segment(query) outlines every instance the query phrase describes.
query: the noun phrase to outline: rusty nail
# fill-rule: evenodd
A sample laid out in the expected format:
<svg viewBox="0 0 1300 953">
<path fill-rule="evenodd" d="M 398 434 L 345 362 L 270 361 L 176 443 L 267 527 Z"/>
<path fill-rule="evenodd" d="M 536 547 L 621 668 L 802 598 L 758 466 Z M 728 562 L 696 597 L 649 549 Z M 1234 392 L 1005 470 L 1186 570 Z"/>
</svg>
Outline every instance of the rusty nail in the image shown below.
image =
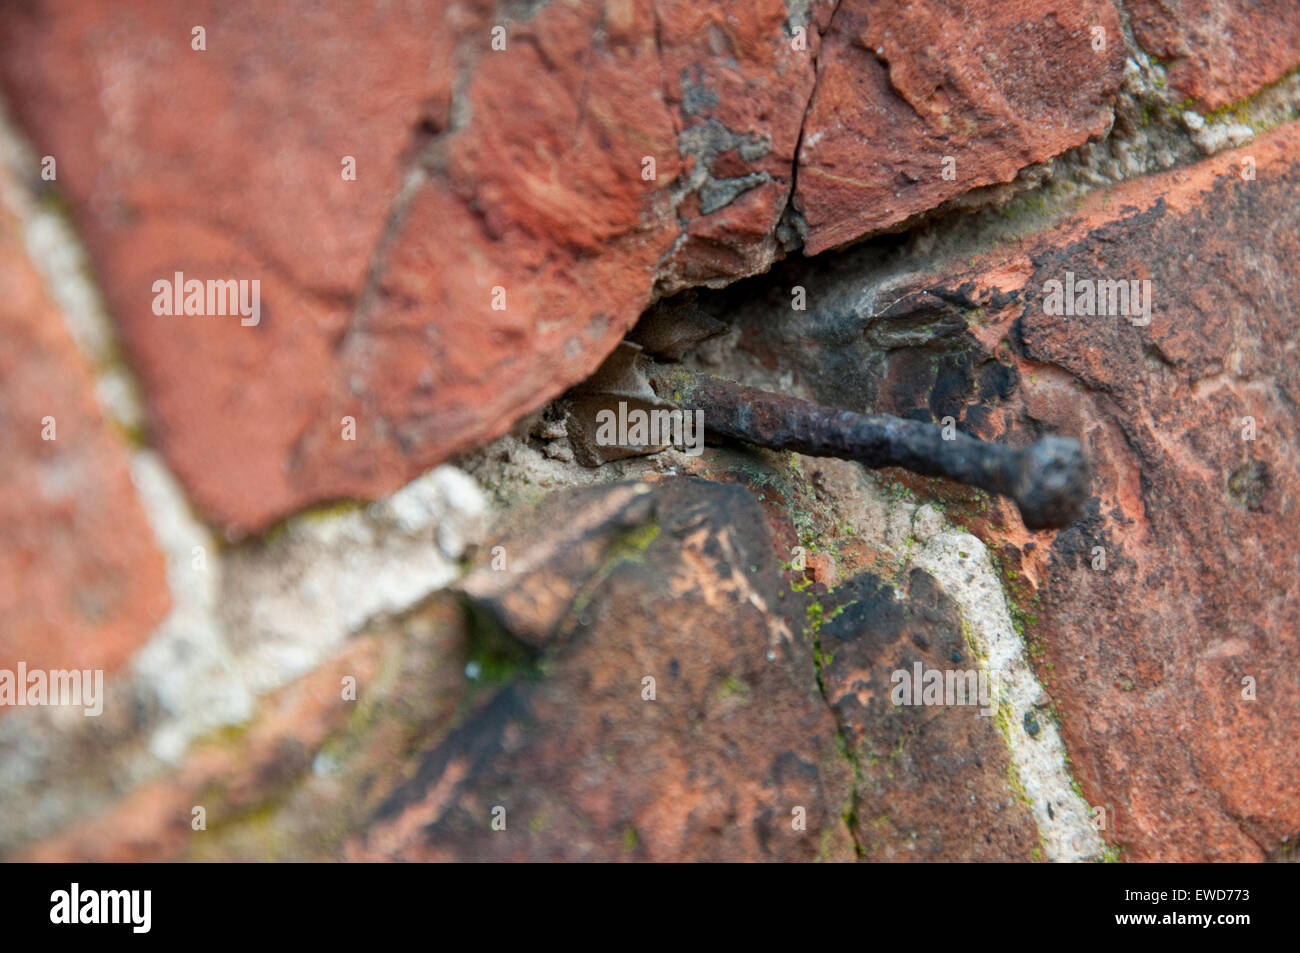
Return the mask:
<svg viewBox="0 0 1300 953">
<path fill-rule="evenodd" d="M 1031 529 L 1062 527 L 1078 519 L 1089 491 L 1088 461 L 1077 439 L 1049 435 L 1020 450 L 957 433 L 946 439 L 938 426 L 885 414 L 863 414 L 839 410 L 718 378 L 657 366 L 650 371 L 650 383 L 660 397 L 688 409 L 702 409 L 706 431 L 774 449 L 854 460 L 872 468 L 900 466 L 923 475 L 943 477 L 1009 497 L 1016 502 L 1026 526 Z"/>
</svg>

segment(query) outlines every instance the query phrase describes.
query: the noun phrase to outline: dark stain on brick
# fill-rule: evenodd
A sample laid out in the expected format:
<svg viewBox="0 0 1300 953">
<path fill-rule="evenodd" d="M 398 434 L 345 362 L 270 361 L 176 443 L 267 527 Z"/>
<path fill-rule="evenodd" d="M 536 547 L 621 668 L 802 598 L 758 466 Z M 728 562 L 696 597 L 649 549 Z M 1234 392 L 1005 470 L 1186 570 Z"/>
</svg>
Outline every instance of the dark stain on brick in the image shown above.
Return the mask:
<svg viewBox="0 0 1300 953">
<path fill-rule="evenodd" d="M 1265 464 L 1259 460 L 1250 460 L 1232 472 L 1227 481 L 1228 497 L 1236 504 L 1254 512 L 1262 511 L 1264 498 L 1268 485 L 1268 472 Z"/>
</svg>

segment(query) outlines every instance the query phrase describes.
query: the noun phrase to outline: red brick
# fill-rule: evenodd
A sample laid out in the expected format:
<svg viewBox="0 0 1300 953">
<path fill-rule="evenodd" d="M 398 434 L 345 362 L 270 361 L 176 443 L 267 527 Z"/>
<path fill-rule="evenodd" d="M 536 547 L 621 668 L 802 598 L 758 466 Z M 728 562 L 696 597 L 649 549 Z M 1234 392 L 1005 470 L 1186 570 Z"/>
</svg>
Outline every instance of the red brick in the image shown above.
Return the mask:
<svg viewBox="0 0 1300 953">
<path fill-rule="evenodd" d="M 1245 97 L 1275 81 L 1300 64 L 1300 10 L 1292 0 L 1253 0 L 1249 3 L 1226 3 L 1215 0 L 1127 0 L 1125 7 L 1129 11 L 1135 39 L 1144 50 L 1167 64 L 1170 85 L 1182 95 L 1194 99 L 1198 108 L 1207 112 Z"/>
<path fill-rule="evenodd" d="M 1300 562 L 1294 541 L 1300 478 L 1295 302 L 1300 296 L 1300 124 L 1289 124 L 1234 152 L 1098 194 L 1064 224 L 932 286 L 989 306 L 970 325 L 975 338 L 1010 362 L 1016 381 L 1007 400 L 965 423 L 983 436 L 1041 427 L 1080 438 L 1093 459 L 1095 497 L 1084 520 L 1055 534 L 1003 535 L 1003 554 L 1037 593 L 1030 630 L 1045 652 L 1041 674 L 1062 711 L 1064 736 L 1088 803 L 1108 808 L 1107 839 L 1125 847 L 1130 860 L 1256 860 L 1271 856 L 1300 828 L 1300 797 L 1291 781 L 1300 769 L 1294 739 L 1300 731 L 1300 588 Z M 1080 277 L 1153 281 L 1154 308 L 1148 327 L 1114 317 L 1056 317 L 1043 312 L 1044 282 L 1064 279 L 1067 270 Z M 992 288 L 1015 297 L 1004 306 L 989 305 Z M 1246 416 L 1256 420 L 1257 440 L 1242 439 Z M 1243 179 L 1246 155 L 1255 160 L 1257 179 Z M 1095 546 L 1106 553 L 1106 570 L 1093 569 Z M 1255 681 L 1255 701 L 1243 697 L 1246 677 Z"/>
<path fill-rule="evenodd" d="M 809 5 L 806 49 L 796 49 L 786 3 L 768 0 L 744 12 L 674 0 L 549 5 L 507 26 L 507 49 L 491 50 L 487 5 L 467 0 L 424 10 L 399 6 L 379 15 L 345 4 L 279 3 L 190 14 L 160 0 L 135 0 L 109 12 L 62 0 L 46 0 L 6 13 L 0 40 L 0 80 L 41 154 L 54 154 L 145 393 L 155 441 L 206 517 L 237 533 L 258 529 L 312 501 L 387 492 L 455 452 L 483 443 L 594 370 L 656 293 L 758 273 L 794 238 L 782 229 L 802 133 L 799 204 L 811 224 L 809 251 L 853 239 L 1082 141 L 1107 126 L 1117 53 L 1093 54 L 1087 27 L 1116 23 L 1109 4 L 1039 4 L 1010 18 L 982 10 L 960 25 L 931 5 L 911 21 L 904 51 L 888 31 L 877 38 L 894 59 L 889 75 L 856 44 L 868 6 L 842 4 L 827 52 L 820 45 L 834 6 L 825 0 Z M 191 277 L 259 279 L 264 315 L 255 329 L 231 319 L 155 316 L 152 283 L 178 271 Z M 884 195 L 894 187 L 855 167 L 868 192 L 843 188 L 844 159 L 876 166 L 956 148 L 958 181 L 916 184 L 899 203 Z M 886 107 L 905 119 L 903 145 L 886 145 L 875 114 Z M 427 168 L 424 183 L 395 205 L 401 181 L 419 164 Z M 935 111 L 948 96 L 962 129 L 946 130 Z M 189 47 L 194 20 L 206 20 L 207 52 Z M 340 178 L 343 155 L 357 157 L 357 182 Z M 960 52 L 971 35 L 986 38 L 987 54 Z M 893 22 L 893 7 L 873 5 L 871 23 Z M 344 416 L 356 418 L 356 441 L 340 439 Z M 865 54 L 875 87 L 855 82 Z M 656 181 L 640 178 L 646 156 L 656 159 Z M 506 310 L 490 307 L 497 286 L 506 289 Z"/>
<path fill-rule="evenodd" d="M 296 477 L 293 447 L 328 397 L 334 347 L 344 333 L 414 147 L 447 122 L 453 72 L 452 42 L 477 27 L 472 3 L 392 6 L 384 14 L 351 4 L 212 5 L 199 12 L 159 0 L 134 0 L 108 8 L 54 0 L 5 10 L 0 35 L 3 87 L 39 153 L 58 160 L 58 185 L 70 198 L 147 398 L 153 437 L 206 515 L 235 527 L 260 525 L 308 501 Z M 152 283 L 177 271 L 192 277 L 260 279 L 264 314 L 258 327 L 240 327 L 237 317 L 159 317 L 152 313 Z M 205 26 L 207 51 L 191 50 L 191 28 Z M 344 155 L 356 157 L 356 181 L 342 180 Z"/>
<path fill-rule="evenodd" d="M 146 639 L 170 608 L 164 565 L 132 484 L 124 441 L 104 420 L 95 399 L 93 376 L 47 297 L 41 279 L 25 255 L 17 221 L 0 210 L 0 354 L 0 669 L 13 670 L 20 660 L 31 669 L 115 669 Z M 53 440 L 43 439 L 45 417 L 53 418 Z"/>
<path fill-rule="evenodd" d="M 1109 130 L 1125 52 L 1115 8 L 1106 0 L 1040 0 L 1011 4 L 988 0 L 973 3 L 934 0 L 846 0 L 838 6 L 819 55 L 817 87 L 804 126 L 794 204 L 807 221 L 806 252 L 816 253 L 897 224 L 976 187 L 1011 181 L 1023 167 L 1050 158 Z M 1105 30 L 1105 51 L 1093 50 L 1093 27 Z M 955 159 L 953 178 L 943 178 L 945 155 Z"/>
</svg>

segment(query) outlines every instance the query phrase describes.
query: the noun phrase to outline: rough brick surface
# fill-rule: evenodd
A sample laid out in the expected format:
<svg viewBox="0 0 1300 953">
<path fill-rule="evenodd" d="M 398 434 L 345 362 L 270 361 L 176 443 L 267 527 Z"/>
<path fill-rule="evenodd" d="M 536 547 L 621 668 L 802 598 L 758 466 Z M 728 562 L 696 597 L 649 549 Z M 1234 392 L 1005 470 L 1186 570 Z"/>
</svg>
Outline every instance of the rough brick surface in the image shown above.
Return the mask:
<svg viewBox="0 0 1300 953">
<path fill-rule="evenodd" d="M 158 461 L 140 455 L 134 471 L 172 568 L 174 606 L 122 442 L 97 411 L 94 372 L 77 353 L 8 219 L 0 246 L 0 666 L 122 667 L 102 720 L 29 710 L 0 720 L 0 851 L 33 859 L 770 860 L 1262 860 L 1285 856 L 1300 828 L 1295 739 L 1300 730 L 1300 560 L 1293 540 L 1300 481 L 1295 301 L 1300 300 L 1300 111 L 1294 79 L 1202 123 L 1184 105 L 1211 112 L 1275 82 L 1300 59 L 1297 15 L 1282 2 L 762 0 L 747 6 L 674 0 L 313 4 L 304 0 L 187 10 L 162 0 L 126 0 L 109 11 L 67 0 L 29 0 L 0 12 L 0 89 L 36 151 L 59 162 L 53 184 L 22 168 L 23 189 L 68 201 L 126 353 L 113 378 L 139 377 L 153 444 L 186 490 L 177 497 Z M 1081 521 L 1054 533 L 1029 533 L 1010 502 L 935 479 L 726 443 L 582 465 L 583 442 L 562 400 L 513 425 L 593 373 L 655 298 L 702 286 L 654 311 L 639 340 L 701 340 L 688 365 L 853 410 L 880 409 L 1020 446 L 1048 431 L 1078 437 L 1093 459 L 1093 496 Z M 242 328 L 238 316 L 154 315 L 154 282 L 173 276 L 260 281 L 261 323 Z M 985 664 L 1010 682 L 993 718 L 945 700 L 911 707 L 893 700 L 894 676 L 916 666 L 961 672 Z M 1150 282 L 1151 318 L 1049 312 L 1048 282 Z M 309 503 L 381 496 L 461 451 L 460 465 L 364 511 L 348 505 L 254 536 Z M 192 542 L 214 543 L 188 504 L 227 538 L 207 572 L 183 575 Z M 483 492 L 501 509 L 498 540 L 479 537 Z M 1089 804 L 1105 809 L 1107 851 L 1089 824 Z"/>
<path fill-rule="evenodd" d="M 626 530 L 617 518 L 608 523 L 605 552 L 565 578 L 583 582 L 576 598 L 562 599 L 563 638 L 543 660 L 540 681 L 518 680 L 500 693 L 482 715 L 422 754 L 417 775 L 388 798 L 349 852 L 354 858 L 444 860 L 570 859 L 618 860 L 850 859 L 854 851 L 841 815 L 849 808 L 850 768 L 837 749 L 836 722 L 818 693 L 809 648 L 792 628 L 779 597 L 783 586 L 757 501 L 745 489 L 692 480 L 671 480 L 652 491 L 642 524 Z M 529 565 L 512 589 L 551 588 L 549 563 L 532 559 L 525 541 L 558 534 L 563 564 L 563 529 L 574 519 L 586 527 L 580 539 L 594 538 L 586 512 L 607 512 L 604 501 L 624 488 L 612 487 L 553 498 L 522 537 L 504 538 L 506 553 Z M 506 810 L 506 830 L 494 831 L 488 822 L 498 804 Z M 807 827 L 794 827 L 796 807 L 803 807 Z M 654 679 L 654 699 L 648 699 L 646 677 Z"/>
<path fill-rule="evenodd" d="M 166 776 L 140 786 L 106 810 L 23 852 L 24 861 L 142 862 L 211 857 L 212 841 L 233 842 L 223 850 L 224 859 L 271 860 L 266 842 L 258 844 L 258 855 L 241 857 L 241 824 L 247 815 L 298 781 L 329 736 L 337 732 L 356 708 L 342 700 L 338 686 L 344 676 L 354 677 L 366 692 L 376 693 L 377 669 L 383 660 L 400 663 L 402 654 L 376 636 L 358 640 L 303 679 L 275 694 L 262 706 L 255 723 L 235 744 L 198 743 L 182 767 Z M 298 811 L 299 827 L 318 837 L 319 815 L 332 811 L 328 822 L 334 822 L 342 806 L 322 804 L 320 799 Z M 426 694 L 418 701 L 432 711 L 443 701 L 437 677 L 425 681 Z M 305 838 L 294 857 L 304 859 L 312 856 L 312 844 Z M 391 756 L 380 735 L 372 737 L 375 748 Z M 203 826 L 197 829 L 194 807 L 203 807 Z M 457 631 L 447 626 L 448 637 Z"/>
<path fill-rule="evenodd" d="M 107 8 L 74 3 L 37 3 L 8 9 L 0 23 L 4 86 L 39 155 L 50 154 L 59 162 L 57 186 L 69 195 L 146 394 L 153 438 L 206 513 L 238 527 L 261 523 L 304 502 L 291 451 L 329 393 L 334 346 L 343 335 L 413 149 L 430 128 L 446 125 L 453 68 L 448 43 L 472 16 L 471 4 L 397 6 L 382 14 L 347 5 L 292 4 L 210 8 L 198 14 L 175 4 L 140 1 Z M 152 283 L 177 271 L 198 279 L 259 279 L 263 315 L 257 327 L 240 327 L 238 317 L 154 316 Z M 206 27 L 206 52 L 190 48 L 195 23 Z M 356 157 L 356 181 L 342 179 L 343 156 Z"/>
<path fill-rule="evenodd" d="M 114 669 L 140 645 L 165 613 L 169 603 L 163 563 L 132 485 L 124 442 L 103 419 L 95 399 L 93 379 L 25 252 L 17 221 L 0 206 L 0 363 L 0 669 L 13 670 L 20 660 L 31 669 Z"/>
<path fill-rule="evenodd" d="M 1296 397 L 1300 395 L 1294 302 L 1300 297 L 1299 128 L 1292 124 L 1248 147 L 1259 167 L 1257 180 L 1243 181 L 1241 152 L 1123 190 L 1079 226 L 1034 249 L 1019 324 L 1026 362 L 1022 377 L 1027 415 L 1086 440 L 1099 464 L 1094 516 L 1059 534 L 1045 557 L 1043 630 L 1067 715 L 1064 732 L 1091 802 L 1114 806 L 1116 839 L 1137 859 L 1259 859 L 1300 828 L 1300 798 L 1290 780 L 1300 768 L 1293 742 L 1300 729 L 1299 558 L 1293 539 L 1300 482 Z M 1151 278 L 1156 302 L 1149 327 L 1134 327 L 1122 319 L 1054 319 L 1041 309 L 1042 282 L 1069 269 L 1080 275 Z M 1110 552 L 1106 572 L 1091 569 L 1094 546 Z M 1243 698 L 1247 677 L 1256 683 L 1255 700 Z M 1254 418 L 1258 436 L 1247 441 L 1247 417 Z"/>
<path fill-rule="evenodd" d="M 918 661 L 926 670 L 973 670 L 978 666 L 963 636 L 961 614 L 928 574 L 914 569 L 899 591 L 870 573 L 848 580 L 824 600 L 825 612 L 833 616 L 819 630 L 823 658 L 822 680 L 863 777 L 856 832 L 866 860 L 1029 861 L 1038 847 L 1038 832 L 1030 814 L 1007 785 L 1007 749 L 993 719 L 995 705 L 982 715 L 978 705 L 945 707 L 895 706 L 893 672 L 912 673 Z"/>
<path fill-rule="evenodd" d="M 1106 128 L 1120 47 L 1093 53 L 1087 28 L 1116 23 L 1110 5 L 1042 3 L 1004 15 L 980 8 L 968 21 L 933 5 L 913 12 L 905 30 L 877 26 L 903 17 L 886 4 L 843 3 L 822 56 L 832 5 L 822 0 L 792 13 L 776 0 L 739 12 L 688 2 L 547 4 L 524 19 L 497 19 L 473 1 L 368 14 L 344 5 L 287 4 L 210 11 L 205 52 L 191 49 L 192 14 L 145 0 L 108 12 L 53 0 L 8 12 L 0 30 L 0 78 L 41 154 L 54 154 L 146 393 L 154 439 L 207 517 L 237 533 L 256 530 L 310 501 L 385 493 L 447 456 L 483 442 L 596 368 L 656 293 L 759 273 L 800 238 L 784 217 L 796 177 L 811 251 L 855 239 L 1076 144 Z M 190 278 L 259 279 L 263 316 L 256 328 L 231 318 L 153 315 L 153 282 L 180 271 Z M 957 155 L 956 180 L 937 179 L 939 157 Z M 357 180 L 342 179 L 341 158 L 356 157 Z M 494 25 L 505 26 L 506 49 L 491 49 Z M 862 42 L 887 48 L 888 70 Z M 356 440 L 342 439 L 347 416 L 356 419 Z"/>
<path fill-rule="evenodd" d="M 1290 0 L 1268 0 L 1246 3 L 1225 3 L 1214 0 L 1127 0 L 1126 5 L 1136 40 L 1144 50 L 1167 64 L 1170 83 L 1181 94 L 1194 100 L 1197 108 L 1207 112 L 1248 96 L 1300 65 L 1300 13 Z"/>
<path fill-rule="evenodd" d="M 807 222 L 806 252 L 815 253 L 896 224 L 978 186 L 1011 181 L 1021 168 L 1058 154 L 1108 130 L 1125 54 L 1115 8 L 1106 0 L 1032 3 L 846 0 L 837 7 L 819 56 L 817 85 L 804 126 L 794 204 Z M 1104 30 L 1104 49 L 1094 49 L 1092 28 Z M 945 156 L 954 160 L 945 176 Z"/>
<path fill-rule="evenodd" d="M 130 794 L 97 816 L 23 852 L 26 859 L 251 859 L 484 860 L 853 859 L 853 841 L 843 816 L 851 807 L 852 769 L 839 750 L 835 718 L 817 691 L 810 646 L 783 615 L 781 579 L 759 505 L 746 489 L 677 479 L 629 498 L 629 484 L 554 496 L 539 513 L 525 514 L 502 539 L 518 589 L 546 594 L 557 579 L 547 563 L 532 563 L 534 544 L 554 555 L 580 585 L 554 602 L 552 639 L 537 656 L 491 622 L 491 603 L 470 614 L 448 597 L 357 640 L 328 663 L 266 701 L 248 729 L 227 740 L 200 744 L 178 770 Z M 358 679 L 360 705 L 340 700 L 338 682 L 345 673 Z M 208 830 L 190 828 L 195 804 L 206 808 Z M 505 830 L 492 830 L 492 808 L 505 806 Z M 806 811 L 806 829 L 795 829 L 796 806 Z M 656 679 L 654 700 L 645 698 L 647 674 Z M 270 813 L 270 827 L 248 817 Z"/>
<path fill-rule="evenodd" d="M 1297 196 L 1300 192 L 1300 127 L 1293 122 L 1237 151 L 1095 195 L 1059 226 L 975 261 L 948 262 L 927 278 L 878 285 L 859 327 L 829 274 L 821 277 L 828 313 L 791 318 L 806 333 L 798 346 L 787 328 L 769 326 L 765 349 L 789 347 L 798 368 L 820 367 L 812 377 L 823 399 L 854 407 L 855 401 L 926 420 L 953 416 L 960 430 L 1021 444 L 1045 430 L 1078 437 L 1093 460 L 1094 496 L 1085 519 L 1055 534 L 1028 534 L 1003 500 L 984 505 L 955 490 L 973 528 L 999 548 L 1008 583 L 1020 602 L 1041 676 L 1058 704 L 1074 771 L 1090 804 L 1106 806 L 1111 820 L 1106 836 L 1135 860 L 1254 859 L 1273 856 L 1300 825 L 1300 799 L 1288 779 L 1298 771 L 1293 740 L 1300 728 L 1299 559 L 1293 540 L 1300 478 L 1295 302 L 1300 296 Z M 1054 316 L 1044 311 L 1046 281 L 1065 281 L 1067 271 L 1082 279 L 1151 280 L 1154 307 L 1145 327 L 1120 316 Z M 952 501 L 954 491 L 912 480 L 919 490 Z M 756 311 L 744 334 L 780 313 Z M 862 299 L 860 278 L 846 285 Z M 1093 569 L 1100 548 L 1106 567 Z"/>
</svg>

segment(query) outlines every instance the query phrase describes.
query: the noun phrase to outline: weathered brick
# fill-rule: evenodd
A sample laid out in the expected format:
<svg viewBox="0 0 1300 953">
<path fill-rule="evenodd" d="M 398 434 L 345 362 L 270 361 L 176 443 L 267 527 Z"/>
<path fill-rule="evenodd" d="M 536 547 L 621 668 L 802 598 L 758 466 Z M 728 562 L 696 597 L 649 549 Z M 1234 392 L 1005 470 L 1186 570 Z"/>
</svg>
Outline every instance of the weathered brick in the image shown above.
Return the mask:
<svg viewBox="0 0 1300 953">
<path fill-rule="evenodd" d="M 1225 3 L 1214 0 L 1125 0 L 1136 41 L 1149 54 L 1166 63 L 1170 84 L 1181 94 L 1192 99 L 1201 111 L 1210 111 L 1250 95 L 1300 65 L 1300 11 L 1291 0 L 1255 0 L 1249 3 Z"/>
<path fill-rule="evenodd" d="M 1041 0 L 1026 3 L 877 0 L 846 0 L 838 6 L 819 55 L 817 86 L 804 124 L 794 205 L 807 222 L 806 252 L 816 253 L 897 224 L 976 187 L 1011 181 L 1021 169 L 1074 147 L 1109 130 L 1125 52 L 1116 11 L 1107 0 L 1080 2 Z M 1104 49 L 1094 49 L 1094 27 L 1103 30 Z"/>
<path fill-rule="evenodd" d="M 842 816 L 850 801 L 851 768 L 838 749 L 836 722 L 818 692 L 809 646 L 792 626 L 779 594 L 784 587 L 758 503 L 746 489 L 675 478 L 626 503 L 627 484 L 555 495 L 502 539 L 506 553 L 521 566 L 506 589 L 514 596 L 500 616 L 507 624 L 562 621 L 535 677 L 516 676 L 478 717 L 420 753 L 418 770 L 384 800 L 349 848 L 352 858 L 424 860 L 627 860 L 852 859 L 853 846 Z M 499 805 L 506 810 L 506 830 L 492 830 L 492 810 Z M 795 827 L 795 807 L 803 807 L 807 828 Z"/>
<path fill-rule="evenodd" d="M 46 293 L 41 278 L 26 255 L 18 221 L 0 207 L 0 368 L 0 668 L 12 670 L 20 660 L 31 669 L 114 669 L 147 638 L 168 609 L 169 599 L 163 562 L 133 486 L 124 441 L 105 421 L 96 402 L 93 377 Z M 6 172 L 0 172 L 0 189 L 14 188 Z"/>
<path fill-rule="evenodd" d="M 1036 595 L 1029 635 L 1040 642 L 1044 676 L 1062 712 L 1064 736 L 1088 802 L 1107 807 L 1109 838 L 1136 860 L 1250 860 L 1272 856 L 1300 825 L 1300 798 L 1290 780 L 1300 768 L 1293 741 L 1300 729 L 1299 559 L 1294 541 L 1300 480 L 1295 300 L 1300 299 L 1300 125 L 1290 123 L 1235 152 L 1095 195 L 1061 226 L 926 287 L 962 302 L 979 363 L 997 354 L 1013 378 L 1000 394 L 973 391 L 955 406 L 959 425 L 987 438 L 1041 427 L 1080 438 L 1094 460 L 1094 496 L 1085 519 L 1053 535 L 998 532 L 1004 558 Z M 1154 302 L 1148 326 L 1115 316 L 1055 316 L 1044 311 L 1048 280 L 1065 281 L 1067 272 L 1086 279 L 1150 280 Z"/>
<path fill-rule="evenodd" d="M 305 502 L 293 446 L 329 395 L 334 347 L 343 336 L 413 150 L 448 122 L 455 40 L 477 23 L 475 4 L 399 5 L 380 13 L 345 4 L 293 3 L 211 8 L 201 15 L 172 3 L 137 0 L 110 9 L 60 1 L 13 6 L 0 19 L 3 87 L 38 152 L 58 160 L 58 187 L 68 195 L 146 396 L 153 439 L 206 514 L 234 527 L 261 525 Z M 259 279 L 263 314 L 257 327 L 241 327 L 237 317 L 157 316 L 152 312 L 153 282 L 179 272 L 201 279 Z M 206 52 L 191 49 L 194 26 L 206 28 Z M 344 156 L 356 157 L 356 181 L 342 178 Z"/>
<path fill-rule="evenodd" d="M 191 49 L 192 16 L 158 0 L 140 0 L 111 12 L 49 0 L 4 15 L 0 79 L 41 154 L 54 154 L 146 394 L 153 438 L 206 516 L 236 533 L 255 530 L 314 500 L 388 492 L 447 456 L 493 438 L 526 413 L 591 373 L 656 293 L 763 271 L 797 237 L 783 224 L 802 134 L 800 202 L 810 224 L 809 251 L 850 240 L 1073 145 L 1105 128 L 1115 79 L 1114 42 L 1103 56 L 1090 50 L 1088 26 L 1114 23 L 1108 4 L 977 18 L 991 49 L 973 66 L 959 48 L 971 27 L 931 9 L 911 27 L 939 52 L 882 34 L 894 63 L 889 75 L 858 43 L 863 18 L 889 23 L 892 7 L 844 4 L 822 56 L 833 4 L 820 0 L 793 14 L 776 0 L 739 12 L 677 1 L 549 4 L 523 19 L 495 21 L 485 5 L 467 0 L 422 12 L 403 6 L 375 15 L 344 5 L 286 4 L 212 11 L 203 52 Z M 194 277 L 260 280 L 262 318 L 255 328 L 232 318 L 154 315 L 152 283 L 178 272 Z M 936 150 L 958 152 L 957 180 L 915 184 L 902 203 L 881 199 L 890 183 L 844 189 L 844 155 L 875 167 Z M 903 114 L 909 137 L 888 145 L 871 118 L 885 107 Z M 857 80 L 863 54 L 879 87 L 867 91 Z M 940 106 L 963 118 L 960 130 L 944 128 Z M 419 166 L 425 175 L 398 199 L 402 180 Z M 356 157 L 357 181 L 343 180 L 340 161 Z M 506 49 L 491 49 L 493 25 L 505 26 Z M 356 440 L 343 440 L 343 417 L 356 419 Z M 656 176 L 643 180 L 644 159 L 654 158 Z"/>
</svg>

